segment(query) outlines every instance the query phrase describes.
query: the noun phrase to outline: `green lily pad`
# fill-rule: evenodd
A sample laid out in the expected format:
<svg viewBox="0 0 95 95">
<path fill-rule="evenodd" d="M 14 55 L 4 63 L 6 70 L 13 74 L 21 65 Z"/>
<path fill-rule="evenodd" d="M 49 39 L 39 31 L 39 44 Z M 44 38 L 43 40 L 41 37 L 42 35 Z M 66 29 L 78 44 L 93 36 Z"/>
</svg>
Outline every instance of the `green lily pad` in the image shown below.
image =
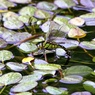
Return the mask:
<svg viewBox="0 0 95 95">
<path fill-rule="evenodd" d="M 40 2 L 35 6 L 39 9 L 48 10 L 50 11 L 58 9 L 57 8 L 57 6 L 55 4 L 44 1 Z"/>
<path fill-rule="evenodd" d="M 37 80 L 41 79 L 42 75 L 40 74 L 34 73 L 29 75 L 23 76 L 23 77 L 21 81 L 18 83 L 23 83 L 27 81 L 39 81 Z"/>
<path fill-rule="evenodd" d="M 57 64 L 34 64 L 34 68 L 40 70 L 57 70 L 61 69 L 61 66 Z"/>
<path fill-rule="evenodd" d="M 66 76 L 60 80 L 61 83 L 70 84 L 74 84 L 81 83 L 83 79 L 83 77 L 78 75 L 70 75 Z"/>
<path fill-rule="evenodd" d="M 68 95 L 68 91 L 59 89 L 59 88 L 51 86 L 47 86 L 46 89 L 46 90 L 49 94 L 58 95 Z"/>
<path fill-rule="evenodd" d="M 94 94 L 95 94 L 95 82 L 89 81 L 85 81 L 83 84 L 84 89 Z"/>
<path fill-rule="evenodd" d="M 1 50 L 0 53 L 0 61 L 4 61 L 9 60 L 12 58 L 14 58 L 14 57 L 11 51 L 5 50 Z"/>
<path fill-rule="evenodd" d="M 55 0 L 54 3 L 55 4 L 59 7 L 65 9 L 66 8 L 70 8 L 76 5 L 73 0 Z"/>
<path fill-rule="evenodd" d="M 5 85 L 13 84 L 17 83 L 21 80 L 22 76 L 20 73 L 14 72 L 9 72 L 11 73 L 7 73 L 1 76 L 0 79 L 0 83 L 4 84 Z"/>
<path fill-rule="evenodd" d="M 78 65 L 76 66 L 72 66 L 66 69 L 65 72 L 63 71 L 65 74 L 66 75 L 78 75 L 85 76 L 89 74 L 94 70 L 90 68 L 90 67 L 82 65 Z"/>
<path fill-rule="evenodd" d="M 95 50 L 95 44 L 90 41 L 82 41 L 79 45 L 80 47 L 88 50 Z"/>
<path fill-rule="evenodd" d="M 19 12 L 20 15 L 23 15 L 30 16 L 30 17 L 34 15 L 34 12 L 38 9 L 36 7 L 32 6 L 26 6 L 22 8 Z"/>
<path fill-rule="evenodd" d="M 27 82 L 23 82 L 16 85 L 11 88 L 11 92 L 24 92 L 32 89 L 36 87 L 38 83 L 34 81 L 25 81 Z"/>
<path fill-rule="evenodd" d="M 0 38 L 0 48 L 3 48 L 7 46 L 7 42 L 4 40 Z"/>
<path fill-rule="evenodd" d="M 27 69 L 27 65 L 16 63 L 18 62 L 7 62 L 6 65 L 9 69 L 16 71 L 20 71 L 25 70 Z"/>
<path fill-rule="evenodd" d="M 37 46 L 35 44 L 28 42 L 26 42 L 21 44 L 17 47 L 23 52 L 26 53 L 30 53 L 35 51 L 36 49 L 37 51 Z"/>
</svg>

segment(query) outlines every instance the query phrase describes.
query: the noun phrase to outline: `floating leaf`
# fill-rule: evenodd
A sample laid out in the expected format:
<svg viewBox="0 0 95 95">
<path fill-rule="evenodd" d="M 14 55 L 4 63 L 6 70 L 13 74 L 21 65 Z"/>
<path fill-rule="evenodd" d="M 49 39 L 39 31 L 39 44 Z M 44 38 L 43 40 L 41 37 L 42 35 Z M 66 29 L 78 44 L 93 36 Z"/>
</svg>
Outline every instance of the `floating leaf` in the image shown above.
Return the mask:
<svg viewBox="0 0 95 95">
<path fill-rule="evenodd" d="M 11 92 L 24 92 L 32 89 L 36 87 L 38 83 L 34 81 L 27 81 L 29 82 L 25 81 L 27 82 L 23 82 L 16 85 L 11 88 Z"/>
<path fill-rule="evenodd" d="M 32 6 L 26 6 L 22 8 L 19 12 L 20 15 L 23 15 L 30 16 L 30 17 L 34 15 L 34 12 L 38 9 L 36 7 Z"/>
<path fill-rule="evenodd" d="M 36 6 L 38 9 L 49 10 L 50 11 L 58 9 L 57 8 L 57 6 L 52 3 L 47 2 L 45 1 L 41 1 L 43 2 L 39 2 Z"/>
<path fill-rule="evenodd" d="M 7 42 L 4 40 L 0 38 L 0 48 L 3 48 L 7 46 Z"/>
<path fill-rule="evenodd" d="M 18 83 L 23 83 L 27 81 L 28 82 L 33 81 L 37 81 L 41 79 L 42 75 L 41 74 L 33 73 L 34 74 L 27 75 L 22 77 L 22 80 Z"/>
<path fill-rule="evenodd" d="M 19 44 L 21 45 L 17 47 L 23 52 L 26 53 L 35 52 L 33 51 L 37 50 L 37 46 L 35 44 L 28 42 L 24 42 L 26 43 Z"/>
<path fill-rule="evenodd" d="M 0 70 L 3 70 L 5 68 L 5 64 L 1 63 L 0 64 Z"/>
<path fill-rule="evenodd" d="M 52 16 L 52 13 L 48 12 L 49 11 L 42 10 L 38 9 L 40 10 L 36 10 L 34 14 L 35 17 L 40 19 L 44 19 L 49 18 Z"/>
<path fill-rule="evenodd" d="M 84 92 L 75 92 L 70 95 L 93 95 L 91 93 L 87 91 L 82 91 Z"/>
<path fill-rule="evenodd" d="M 95 94 L 95 82 L 89 81 L 85 81 L 83 84 L 84 89 L 94 94 Z"/>
<path fill-rule="evenodd" d="M 65 56 L 66 52 L 66 51 L 61 48 L 57 48 L 56 51 L 56 55 L 59 56 Z"/>
<path fill-rule="evenodd" d="M 92 61 L 95 62 L 95 57 L 93 57 Z"/>
<path fill-rule="evenodd" d="M 61 69 L 61 66 L 57 64 L 34 64 L 34 68 L 40 70 L 57 70 Z"/>
<path fill-rule="evenodd" d="M 69 75 L 67 76 L 66 76 L 60 80 L 61 83 L 72 84 L 74 84 L 81 83 L 83 79 L 84 78 L 78 75 Z"/>
<path fill-rule="evenodd" d="M 36 64 L 48 64 L 48 62 L 44 60 L 40 59 L 35 59 L 34 62 Z"/>
<path fill-rule="evenodd" d="M 95 50 L 95 44 L 89 41 L 82 41 L 79 45 L 80 47 L 88 50 Z"/>
<path fill-rule="evenodd" d="M 72 38 L 82 38 L 86 36 L 86 32 L 79 28 L 74 28 L 70 29 L 70 30 L 68 34 L 69 37 Z"/>
<path fill-rule="evenodd" d="M 59 7 L 65 9 L 66 8 L 70 8 L 74 6 L 75 6 L 75 4 L 73 0 L 55 0 L 54 3 L 55 4 Z"/>
<path fill-rule="evenodd" d="M 11 51 L 5 50 L 1 50 L 0 53 L 0 61 L 4 61 L 9 60 L 14 57 Z"/>
<path fill-rule="evenodd" d="M 93 71 L 90 67 L 82 65 L 77 65 L 79 66 L 72 66 L 66 69 L 64 73 L 67 75 L 78 75 L 85 76 L 89 74 Z"/>
<path fill-rule="evenodd" d="M 0 79 L 0 83 L 4 84 L 5 85 L 13 84 L 17 83 L 21 80 L 22 76 L 20 73 L 14 72 L 9 72 L 11 73 L 7 73 L 1 76 Z"/>
<path fill-rule="evenodd" d="M 16 63 L 18 62 L 7 62 L 6 65 L 9 69 L 16 71 L 21 71 L 27 69 L 27 65 Z"/>
<path fill-rule="evenodd" d="M 76 17 L 71 19 L 70 18 L 69 23 L 70 23 L 77 26 L 82 26 L 85 22 L 85 20 L 79 17 Z"/>
<path fill-rule="evenodd" d="M 62 95 L 60 94 L 64 95 L 68 95 L 68 91 L 59 89 L 59 88 L 51 86 L 47 86 L 46 89 L 46 91 L 50 94 L 56 95 L 54 94 L 58 95 Z"/>
<path fill-rule="evenodd" d="M 31 3 L 31 0 L 8 0 L 15 3 L 27 4 L 25 3 Z"/>
</svg>

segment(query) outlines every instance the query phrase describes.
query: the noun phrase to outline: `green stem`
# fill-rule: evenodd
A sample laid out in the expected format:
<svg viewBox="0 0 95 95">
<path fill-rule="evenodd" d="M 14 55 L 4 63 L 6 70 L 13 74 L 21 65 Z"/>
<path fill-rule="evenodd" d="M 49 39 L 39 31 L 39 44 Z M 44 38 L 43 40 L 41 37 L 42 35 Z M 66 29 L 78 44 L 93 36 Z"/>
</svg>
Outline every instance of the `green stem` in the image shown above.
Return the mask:
<svg viewBox="0 0 95 95">
<path fill-rule="evenodd" d="M 1 94 L 4 90 L 6 87 L 6 85 L 3 85 L 5 86 L 1 89 L 0 94 L 1 95 Z"/>
</svg>

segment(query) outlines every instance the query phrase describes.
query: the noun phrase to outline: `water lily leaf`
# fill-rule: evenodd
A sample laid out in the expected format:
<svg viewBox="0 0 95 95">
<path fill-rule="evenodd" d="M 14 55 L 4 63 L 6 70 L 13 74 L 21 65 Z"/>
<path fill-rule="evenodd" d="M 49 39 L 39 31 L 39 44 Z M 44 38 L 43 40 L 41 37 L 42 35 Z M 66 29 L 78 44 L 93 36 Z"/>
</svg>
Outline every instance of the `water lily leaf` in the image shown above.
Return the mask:
<svg viewBox="0 0 95 95">
<path fill-rule="evenodd" d="M 32 92 L 27 92 L 15 93 L 10 92 L 10 95 L 32 95 Z"/>
<path fill-rule="evenodd" d="M 63 9 L 67 8 L 71 8 L 71 7 L 76 5 L 73 0 L 55 0 L 54 3 L 55 4 L 60 8 L 64 8 Z"/>
<path fill-rule="evenodd" d="M 34 81 L 25 81 L 27 82 L 23 82 L 16 85 L 11 88 L 11 92 L 24 92 L 32 89 L 36 87 L 38 83 Z"/>
<path fill-rule="evenodd" d="M 19 12 L 20 15 L 23 15 L 30 16 L 30 17 L 34 15 L 34 12 L 38 9 L 36 7 L 32 6 L 26 6 L 22 8 Z"/>
<path fill-rule="evenodd" d="M 19 44 L 21 45 L 17 47 L 23 52 L 26 53 L 35 52 L 33 51 L 37 50 L 37 46 L 35 44 L 28 42 L 24 42 L 26 43 Z"/>
<path fill-rule="evenodd" d="M 78 75 L 85 76 L 89 74 L 94 70 L 90 68 L 90 67 L 82 65 L 77 65 L 79 66 L 72 66 L 66 69 L 65 72 L 66 75 Z"/>
<path fill-rule="evenodd" d="M 0 0 L 0 9 L 7 9 L 9 7 L 13 7 L 17 4 L 15 4 L 9 1 L 5 0 Z"/>
<path fill-rule="evenodd" d="M 66 52 L 66 51 L 61 48 L 57 48 L 56 51 L 56 55 L 59 56 L 65 56 Z"/>
<path fill-rule="evenodd" d="M 0 48 L 3 48 L 7 46 L 7 42 L 4 40 L 0 38 Z"/>
<path fill-rule="evenodd" d="M 83 84 L 84 89 L 94 94 L 95 94 L 95 82 L 89 81 L 85 81 Z"/>
<path fill-rule="evenodd" d="M 34 15 L 36 18 L 43 19 L 50 18 L 52 16 L 52 12 L 50 12 L 43 10 L 38 9 L 38 10 L 35 11 Z"/>
<path fill-rule="evenodd" d="M 91 95 L 91 93 L 87 91 L 82 91 L 84 92 L 75 92 L 70 95 Z"/>
<path fill-rule="evenodd" d="M 14 44 L 19 42 L 31 36 L 32 35 L 27 32 L 23 32 L 21 33 L 15 33 L 9 36 L 5 39 L 9 44 Z"/>
<path fill-rule="evenodd" d="M 33 81 L 37 81 L 41 79 L 42 75 L 41 74 L 33 73 L 34 74 L 27 75 L 22 77 L 22 80 L 18 83 L 23 83 L 27 81 L 27 82 L 30 81 L 28 82 Z"/>
<path fill-rule="evenodd" d="M 70 30 L 68 34 L 68 37 L 73 38 L 82 38 L 86 36 L 86 32 L 79 28 L 74 28 L 70 29 Z"/>
<path fill-rule="evenodd" d="M 18 29 L 22 28 L 24 24 L 22 23 L 24 22 L 22 22 L 16 18 L 12 18 L 14 19 L 11 19 L 7 21 L 4 22 L 4 27 L 8 28 L 9 29 Z"/>
<path fill-rule="evenodd" d="M 22 76 L 20 73 L 14 72 L 9 72 L 11 73 L 7 73 L 1 76 L 0 79 L 0 83 L 7 85 L 12 84 L 13 84 L 17 83 L 21 80 Z"/>
<path fill-rule="evenodd" d="M 61 69 L 61 66 L 57 64 L 34 64 L 34 68 L 40 70 L 57 70 Z"/>
<path fill-rule="evenodd" d="M 62 95 L 60 94 L 64 95 L 68 95 L 68 91 L 59 89 L 59 88 L 51 86 L 47 86 L 46 89 L 46 91 L 50 94 L 56 95 L 54 94 L 58 95 Z"/>
<path fill-rule="evenodd" d="M 1 50 L 0 53 L 0 61 L 4 61 L 9 60 L 14 57 L 12 53 L 13 52 L 11 52 L 7 50 Z"/>
<path fill-rule="evenodd" d="M 92 61 L 95 62 L 95 57 L 94 58 L 93 56 Z"/>
<path fill-rule="evenodd" d="M 94 50 L 95 48 L 95 44 L 89 41 L 82 41 L 79 45 L 80 47 L 88 50 Z"/>
<path fill-rule="evenodd" d="M 22 64 L 15 62 L 7 62 L 6 65 L 9 69 L 16 71 L 21 71 L 27 69 L 27 65 Z"/>
<path fill-rule="evenodd" d="M 66 76 L 60 80 L 60 82 L 68 84 L 74 84 L 81 83 L 83 79 L 83 77 L 78 75 L 70 75 Z"/>
<path fill-rule="evenodd" d="M 79 17 L 76 17 L 71 19 L 70 18 L 69 23 L 77 26 L 82 26 L 85 22 L 85 20 Z"/>
<path fill-rule="evenodd" d="M 55 4 L 44 1 L 40 2 L 35 6 L 39 9 L 48 10 L 50 11 L 58 9 L 57 8 L 57 6 Z"/>
<path fill-rule="evenodd" d="M 36 64 L 48 64 L 48 62 L 44 60 L 40 59 L 35 59 L 34 62 Z"/>
<path fill-rule="evenodd" d="M 15 3 L 19 3 L 23 4 L 30 3 L 32 1 L 30 0 L 8 0 Z"/>
</svg>

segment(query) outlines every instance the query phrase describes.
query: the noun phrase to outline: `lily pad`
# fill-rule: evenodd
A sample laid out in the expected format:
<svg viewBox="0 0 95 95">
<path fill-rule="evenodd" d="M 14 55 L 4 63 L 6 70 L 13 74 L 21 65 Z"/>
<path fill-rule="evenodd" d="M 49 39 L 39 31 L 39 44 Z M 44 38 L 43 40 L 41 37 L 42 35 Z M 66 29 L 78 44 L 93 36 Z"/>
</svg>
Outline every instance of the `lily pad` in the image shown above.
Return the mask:
<svg viewBox="0 0 95 95">
<path fill-rule="evenodd" d="M 9 60 L 12 58 L 14 58 L 14 57 L 11 51 L 5 50 L 1 50 L 0 53 L 0 61 L 4 61 Z"/>
<path fill-rule="evenodd" d="M 66 9 L 64 8 L 70 8 L 76 5 L 73 0 L 55 0 L 54 3 L 55 4 L 60 8 Z"/>
<path fill-rule="evenodd" d="M 26 6 L 22 8 L 19 12 L 20 15 L 23 15 L 30 16 L 30 17 L 34 15 L 34 12 L 38 9 L 36 7 L 32 6 Z"/>
<path fill-rule="evenodd" d="M 27 4 L 25 3 L 31 3 L 32 0 L 8 0 L 15 3 Z"/>
<path fill-rule="evenodd" d="M 89 74 L 94 70 L 90 68 L 90 67 L 82 65 L 77 65 L 79 66 L 72 66 L 66 69 L 64 73 L 66 74 L 64 75 L 78 75 L 85 76 Z"/>
<path fill-rule="evenodd" d="M 55 4 L 44 1 L 40 2 L 35 6 L 39 9 L 48 10 L 50 11 L 58 9 L 57 8 L 57 6 Z"/>
<path fill-rule="evenodd" d="M 26 53 L 30 53 L 35 51 L 36 49 L 37 51 L 37 46 L 35 44 L 28 42 L 24 42 L 26 43 L 19 44 L 21 45 L 17 47 L 23 52 Z"/>
<path fill-rule="evenodd" d="M 38 83 L 34 81 L 25 81 L 27 82 L 23 82 L 16 85 L 12 87 L 10 91 L 13 92 L 24 92 L 32 89 L 36 87 Z"/>
<path fill-rule="evenodd" d="M 61 69 L 61 66 L 57 64 L 34 64 L 34 68 L 40 70 L 57 70 Z"/>
<path fill-rule="evenodd" d="M 7 46 L 7 42 L 4 40 L 0 38 L 0 48 L 3 48 Z"/>
<path fill-rule="evenodd" d="M 51 86 L 47 86 L 46 89 L 46 90 L 49 94 L 58 95 L 68 95 L 68 91 L 59 89 L 59 88 Z"/>
<path fill-rule="evenodd" d="M 95 50 L 95 44 L 90 41 L 82 41 L 79 45 L 80 47 L 88 50 Z"/>
<path fill-rule="evenodd" d="M 43 10 L 42 10 L 39 9 L 35 11 L 34 15 L 36 18 L 43 19 L 50 18 L 51 17 L 53 13 L 51 12 L 50 12 Z"/>
<path fill-rule="evenodd" d="M 37 81 L 41 79 L 42 75 L 41 74 L 33 73 L 34 74 L 27 75 L 22 77 L 22 80 L 18 83 L 23 83 L 27 81 Z"/>
<path fill-rule="evenodd" d="M 5 64 L 1 63 L 0 64 L 0 70 L 3 70 L 5 68 Z"/>
<path fill-rule="evenodd" d="M 85 81 L 83 84 L 84 89 L 94 94 L 95 94 L 95 82 L 89 81 Z"/>
<path fill-rule="evenodd" d="M 0 83 L 4 84 L 5 85 L 13 84 L 17 83 L 21 80 L 22 76 L 20 73 L 14 72 L 9 72 L 11 73 L 7 73 L 1 76 L 0 79 Z"/>
<path fill-rule="evenodd" d="M 60 80 L 61 83 L 70 84 L 74 84 L 81 83 L 83 79 L 83 77 L 78 75 L 70 75 L 66 76 Z"/>
<path fill-rule="evenodd" d="M 59 56 L 65 56 L 66 55 L 66 51 L 61 48 L 57 48 L 56 51 L 56 55 Z"/>
<path fill-rule="evenodd" d="M 9 69 L 16 71 L 20 71 L 25 70 L 27 69 L 27 65 L 22 64 L 15 62 L 7 62 L 6 65 Z"/>
</svg>

